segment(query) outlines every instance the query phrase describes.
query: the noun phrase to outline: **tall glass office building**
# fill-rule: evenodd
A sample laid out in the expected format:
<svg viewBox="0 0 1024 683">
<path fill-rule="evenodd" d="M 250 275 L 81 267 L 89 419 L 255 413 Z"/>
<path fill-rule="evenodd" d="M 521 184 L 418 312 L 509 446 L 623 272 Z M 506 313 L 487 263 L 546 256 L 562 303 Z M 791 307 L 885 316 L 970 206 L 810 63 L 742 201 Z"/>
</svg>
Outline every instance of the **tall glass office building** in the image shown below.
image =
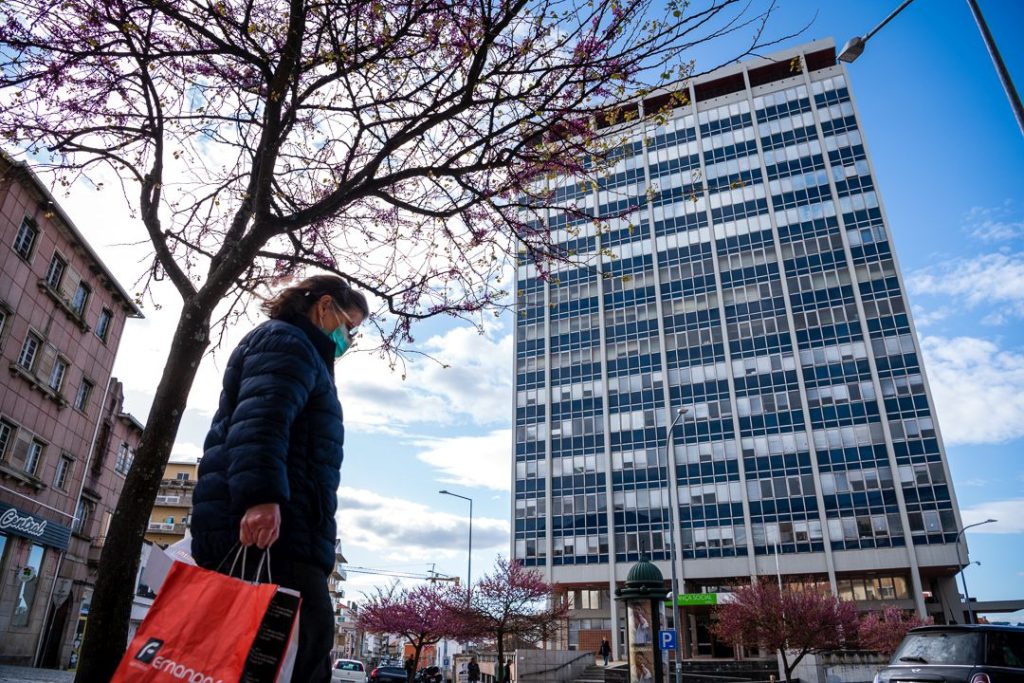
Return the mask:
<svg viewBox="0 0 1024 683">
<path fill-rule="evenodd" d="M 518 268 L 513 529 L 513 557 L 542 571 L 568 593 L 572 609 L 567 645 L 590 650 L 605 636 L 621 645 L 624 617 L 608 597 L 643 553 L 670 576 L 670 546 L 675 543 L 682 594 L 720 593 L 761 574 L 791 584 L 816 584 L 868 607 L 891 603 L 934 616 L 937 621 L 963 621 L 955 582 L 960 517 L 891 237 L 846 74 L 829 39 L 721 69 L 670 92 L 623 106 L 639 115 L 632 122 L 605 129 L 618 158 L 613 171 L 596 185 L 570 176 L 553 181 L 557 199 L 607 219 L 602 229 L 552 210 L 544 218 L 567 249 L 593 256 L 586 267 L 560 267 L 546 279 L 527 263 Z M 689 656 L 729 654 L 708 632 L 709 609 L 687 608 L 684 629 Z M 678 415 L 668 453 L 668 428 Z"/>
</svg>

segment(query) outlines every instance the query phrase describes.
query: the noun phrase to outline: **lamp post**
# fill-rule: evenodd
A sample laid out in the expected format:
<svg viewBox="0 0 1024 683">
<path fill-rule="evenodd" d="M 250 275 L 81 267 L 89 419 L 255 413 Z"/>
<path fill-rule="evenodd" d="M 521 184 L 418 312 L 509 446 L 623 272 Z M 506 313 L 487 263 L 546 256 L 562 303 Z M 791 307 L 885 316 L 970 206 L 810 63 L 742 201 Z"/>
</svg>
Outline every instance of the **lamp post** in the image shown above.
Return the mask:
<svg viewBox="0 0 1024 683">
<path fill-rule="evenodd" d="M 1024 135 L 1024 107 L 1003 60 L 986 23 L 976 0 L 967 0 L 970 10 L 987 49 L 1001 84 L 1008 99 L 1020 131 Z M 847 41 L 837 58 L 842 62 L 852 63 L 863 53 L 866 42 L 914 0 L 904 0 L 897 9 L 890 14 L 877 26 L 862 37 L 856 36 Z"/>
<path fill-rule="evenodd" d="M 670 533 L 670 558 L 671 570 L 673 622 L 677 631 L 675 648 L 676 656 L 675 679 L 676 683 L 681 683 L 682 666 L 682 638 L 683 632 L 678 604 L 679 588 L 676 565 L 677 561 L 676 546 L 676 528 L 671 528 Z M 687 412 L 687 408 L 679 408 L 676 415 L 668 429 L 666 451 L 666 464 L 667 468 L 671 462 L 674 466 L 675 461 L 673 447 L 675 426 Z M 669 517 L 670 525 L 674 515 L 678 513 L 678 480 L 675 486 L 670 486 L 670 501 L 675 501 Z M 675 478 L 669 477 L 670 482 Z"/>
<path fill-rule="evenodd" d="M 961 555 L 959 545 L 960 539 L 966 530 L 970 528 L 986 524 L 998 522 L 991 518 L 984 521 L 968 525 L 959 530 L 955 540 L 955 545 L 958 561 L 958 566 L 964 592 L 964 599 L 967 606 L 968 624 L 975 623 L 967 587 L 965 574 L 963 573 L 964 565 Z"/>
<path fill-rule="evenodd" d="M 459 498 L 469 502 L 469 530 L 468 551 L 467 574 L 467 591 L 469 591 L 471 586 L 471 564 L 472 542 L 472 529 L 473 507 L 473 502 L 472 498 L 458 494 L 445 490 L 440 490 L 439 493 L 443 495 L 447 495 Z"/>
</svg>

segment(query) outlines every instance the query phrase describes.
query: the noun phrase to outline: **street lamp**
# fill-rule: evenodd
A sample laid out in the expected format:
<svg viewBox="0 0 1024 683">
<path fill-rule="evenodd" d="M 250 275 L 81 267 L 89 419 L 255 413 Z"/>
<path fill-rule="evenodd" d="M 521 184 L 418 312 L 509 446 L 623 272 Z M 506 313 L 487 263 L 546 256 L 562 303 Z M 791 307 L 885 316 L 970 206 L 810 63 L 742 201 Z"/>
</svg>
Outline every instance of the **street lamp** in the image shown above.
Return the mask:
<svg viewBox="0 0 1024 683">
<path fill-rule="evenodd" d="M 1001 84 L 1008 99 L 1020 131 L 1024 135 L 1024 108 L 1004 62 L 986 23 L 976 0 L 967 0 L 970 9 L 994 66 Z M 914 0 L 904 0 L 897 9 L 885 18 L 882 22 L 863 37 L 856 36 L 847 41 L 838 55 L 839 60 L 848 63 L 855 61 L 863 52 L 867 41 Z"/>
<path fill-rule="evenodd" d="M 958 561 L 958 566 L 964 592 L 964 598 L 967 605 L 968 623 L 974 623 L 973 611 L 971 605 L 966 582 L 966 578 L 963 570 L 965 567 L 961 555 L 959 545 L 960 538 L 967 529 L 986 524 L 998 522 L 991 518 L 984 521 L 968 525 L 959 530 L 955 541 L 955 545 Z"/>
<path fill-rule="evenodd" d="M 469 591 L 471 586 L 471 564 L 472 542 L 472 529 L 473 507 L 473 502 L 472 498 L 458 494 L 445 490 L 439 490 L 440 494 L 452 496 L 465 500 L 469 502 L 469 531 L 468 552 L 467 575 L 467 591 Z"/>
<path fill-rule="evenodd" d="M 682 626 L 680 619 L 678 599 L 679 593 L 679 586 L 677 577 L 676 536 L 677 529 L 670 528 L 670 555 L 672 590 L 672 599 L 673 621 L 677 632 L 675 644 L 676 658 L 675 679 L 676 683 L 681 683 L 682 667 Z M 675 462 L 673 447 L 675 426 L 686 413 L 688 409 L 680 407 L 668 430 L 666 450 L 666 467 Z M 674 514 L 678 514 L 678 502 L 671 503 L 678 498 L 678 480 L 675 486 L 670 486 L 670 502 L 673 506 L 669 516 L 670 524 Z M 675 477 L 670 477 L 669 482 L 673 481 Z"/>
</svg>

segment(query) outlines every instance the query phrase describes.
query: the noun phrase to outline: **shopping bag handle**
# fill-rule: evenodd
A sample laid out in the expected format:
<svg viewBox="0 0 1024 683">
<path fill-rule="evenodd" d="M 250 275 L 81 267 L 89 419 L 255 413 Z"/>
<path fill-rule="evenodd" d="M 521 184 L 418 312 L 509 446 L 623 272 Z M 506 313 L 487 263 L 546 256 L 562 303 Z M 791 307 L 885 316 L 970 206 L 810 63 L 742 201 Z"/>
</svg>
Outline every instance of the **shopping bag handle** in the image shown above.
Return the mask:
<svg viewBox="0 0 1024 683">
<path fill-rule="evenodd" d="M 235 575 L 235 569 L 241 558 L 241 572 L 239 576 L 244 577 L 246 576 L 245 568 L 248 546 L 240 546 L 240 544 L 236 544 L 218 567 L 217 571 L 219 571 L 233 551 L 234 557 L 228 573 L 231 577 Z M 270 548 L 263 550 L 252 582 L 254 585 L 260 583 L 260 579 L 264 566 L 266 567 L 267 583 L 273 583 L 270 559 Z"/>
</svg>

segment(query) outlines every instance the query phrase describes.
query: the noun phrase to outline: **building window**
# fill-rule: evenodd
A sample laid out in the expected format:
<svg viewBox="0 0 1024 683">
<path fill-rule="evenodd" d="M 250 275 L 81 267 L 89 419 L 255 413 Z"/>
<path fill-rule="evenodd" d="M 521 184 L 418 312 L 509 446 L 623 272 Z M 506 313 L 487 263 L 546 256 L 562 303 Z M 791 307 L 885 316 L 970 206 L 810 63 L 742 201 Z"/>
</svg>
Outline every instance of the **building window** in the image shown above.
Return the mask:
<svg viewBox="0 0 1024 683">
<path fill-rule="evenodd" d="M 48 268 L 45 278 L 46 284 L 53 290 L 59 290 L 67 264 L 67 263 L 59 254 L 54 253 Z"/>
<path fill-rule="evenodd" d="M 25 217 L 22 222 L 16 237 L 14 244 L 14 249 L 23 259 L 28 260 L 31 258 L 33 250 L 39 231 L 35 223 L 32 219 Z"/>
<path fill-rule="evenodd" d="M 8 317 L 8 312 L 4 308 L 0 307 L 0 341 L 2 341 L 4 333 L 6 329 L 6 324 Z"/>
<path fill-rule="evenodd" d="M 91 289 L 86 282 L 80 282 L 76 290 L 73 298 L 71 304 L 72 309 L 80 316 L 84 315 L 91 292 Z"/>
<path fill-rule="evenodd" d="M 109 332 L 110 324 L 112 320 L 112 312 L 106 308 L 102 309 L 95 327 L 95 335 L 106 343 Z"/>
<path fill-rule="evenodd" d="M 68 367 L 68 363 L 64 359 L 57 357 L 54 361 L 48 383 L 49 387 L 55 392 L 60 393 Z"/>
<path fill-rule="evenodd" d="M 123 442 L 119 447 L 117 457 L 115 464 L 115 471 L 122 474 L 127 474 L 131 467 L 134 457 L 128 444 Z"/>
<path fill-rule="evenodd" d="M 73 469 L 74 461 L 72 457 L 66 454 L 62 454 L 58 463 L 53 484 L 56 488 L 67 491 L 67 484 L 71 476 Z"/>
<path fill-rule="evenodd" d="M 33 371 L 42 341 L 36 334 L 29 333 L 24 342 L 16 363 L 24 369 L 29 371 Z"/>
<path fill-rule="evenodd" d="M 88 536 L 89 525 L 91 521 L 94 507 L 93 503 L 83 498 L 79 500 L 72 525 L 73 532 Z"/>
<path fill-rule="evenodd" d="M 86 379 L 83 379 L 79 387 L 74 403 L 74 407 L 79 410 L 85 412 L 89 399 L 94 386 L 92 382 Z"/>
<path fill-rule="evenodd" d="M 28 556 L 28 560 L 24 566 L 17 568 L 19 579 L 18 595 L 15 599 L 14 609 L 10 625 L 23 627 L 29 625 L 30 617 L 37 591 L 45 550 L 43 546 L 33 544 Z"/>
<path fill-rule="evenodd" d="M 190 477 L 189 473 L 185 472 L 181 472 L 177 473 L 176 478 L 179 481 L 187 481 L 191 478 Z"/>
<path fill-rule="evenodd" d="M 39 466 L 45 446 L 44 443 L 37 439 L 32 439 L 26 454 L 24 467 L 24 471 L 34 477 Z"/>
<path fill-rule="evenodd" d="M 14 439 L 16 428 L 13 424 L 0 418 L 0 461 L 5 461 Z"/>
</svg>

